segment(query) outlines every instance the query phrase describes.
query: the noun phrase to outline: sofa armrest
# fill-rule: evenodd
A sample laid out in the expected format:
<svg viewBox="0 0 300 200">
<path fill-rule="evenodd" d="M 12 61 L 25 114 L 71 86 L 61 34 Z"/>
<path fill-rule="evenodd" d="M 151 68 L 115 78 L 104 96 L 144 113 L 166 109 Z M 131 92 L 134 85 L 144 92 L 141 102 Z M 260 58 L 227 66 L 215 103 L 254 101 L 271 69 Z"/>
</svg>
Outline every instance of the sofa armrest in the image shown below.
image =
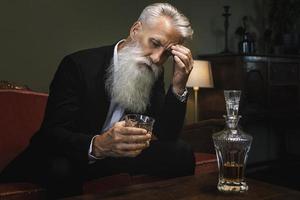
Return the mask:
<svg viewBox="0 0 300 200">
<path fill-rule="evenodd" d="M 21 182 L 23 183 L 1 183 L 0 186 L 0 199 L 19 200 L 30 200 L 45 199 L 46 197 L 46 190 L 43 188 L 37 185 L 29 183 L 25 183 Z"/>
<path fill-rule="evenodd" d="M 195 153 L 196 162 L 195 165 L 195 175 L 204 174 L 214 172 L 218 172 L 218 168 L 216 155 L 215 154 L 199 153 Z"/>
<path fill-rule="evenodd" d="M 225 123 L 224 119 L 208 119 L 210 120 L 205 120 L 197 122 L 198 123 L 189 124 L 185 125 L 183 129 L 181 134 L 181 138 L 192 146 L 195 152 L 208 153 L 215 154 L 214 146 L 213 143 L 212 138 L 212 134 L 221 130 L 224 129 Z"/>
</svg>

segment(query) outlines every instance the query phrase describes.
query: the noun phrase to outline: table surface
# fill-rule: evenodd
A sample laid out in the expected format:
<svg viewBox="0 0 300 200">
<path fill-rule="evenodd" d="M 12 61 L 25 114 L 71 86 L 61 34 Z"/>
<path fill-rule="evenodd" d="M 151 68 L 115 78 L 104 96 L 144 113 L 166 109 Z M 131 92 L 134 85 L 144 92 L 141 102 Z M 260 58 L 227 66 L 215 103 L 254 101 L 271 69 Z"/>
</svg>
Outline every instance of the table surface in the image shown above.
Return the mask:
<svg viewBox="0 0 300 200">
<path fill-rule="evenodd" d="M 251 179 L 246 179 L 250 189 L 245 193 L 241 194 L 227 194 L 219 192 L 216 187 L 217 181 L 217 173 L 211 173 L 197 176 L 190 176 L 171 179 L 163 181 L 137 185 L 121 188 L 98 194 L 91 194 L 69 198 L 69 199 L 86 200 L 98 199 L 105 200 L 178 200 L 176 199 L 185 200 L 194 200 L 198 199 L 209 200 L 213 199 L 216 200 L 222 199 L 238 200 L 242 199 L 245 200 L 249 199 L 254 200 L 258 199 L 269 200 L 291 200 L 300 199 L 300 191 L 293 190 L 286 188 L 274 185 Z"/>
</svg>

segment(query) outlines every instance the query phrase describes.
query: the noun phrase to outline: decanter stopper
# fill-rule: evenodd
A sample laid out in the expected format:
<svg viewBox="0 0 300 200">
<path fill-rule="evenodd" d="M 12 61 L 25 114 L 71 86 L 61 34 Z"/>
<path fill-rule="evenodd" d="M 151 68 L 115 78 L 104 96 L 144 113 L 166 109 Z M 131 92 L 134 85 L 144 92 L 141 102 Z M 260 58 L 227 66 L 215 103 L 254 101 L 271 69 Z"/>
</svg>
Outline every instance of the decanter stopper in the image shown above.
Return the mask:
<svg viewBox="0 0 300 200">
<path fill-rule="evenodd" d="M 240 90 L 225 90 L 224 93 L 225 100 L 226 104 L 227 116 L 231 117 L 236 116 L 238 116 L 239 104 L 240 100 L 241 92 Z"/>
</svg>

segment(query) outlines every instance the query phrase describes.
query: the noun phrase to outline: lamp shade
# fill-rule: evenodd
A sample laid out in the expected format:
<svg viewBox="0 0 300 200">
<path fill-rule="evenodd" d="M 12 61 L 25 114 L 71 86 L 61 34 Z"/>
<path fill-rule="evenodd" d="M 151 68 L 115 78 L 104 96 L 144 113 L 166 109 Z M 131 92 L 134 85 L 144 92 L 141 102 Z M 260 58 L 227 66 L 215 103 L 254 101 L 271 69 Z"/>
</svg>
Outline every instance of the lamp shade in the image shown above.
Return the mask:
<svg viewBox="0 0 300 200">
<path fill-rule="evenodd" d="M 194 63 L 193 70 L 192 70 L 187 83 L 187 87 L 195 87 L 212 88 L 213 86 L 213 80 L 210 62 L 201 60 L 195 60 Z"/>
</svg>

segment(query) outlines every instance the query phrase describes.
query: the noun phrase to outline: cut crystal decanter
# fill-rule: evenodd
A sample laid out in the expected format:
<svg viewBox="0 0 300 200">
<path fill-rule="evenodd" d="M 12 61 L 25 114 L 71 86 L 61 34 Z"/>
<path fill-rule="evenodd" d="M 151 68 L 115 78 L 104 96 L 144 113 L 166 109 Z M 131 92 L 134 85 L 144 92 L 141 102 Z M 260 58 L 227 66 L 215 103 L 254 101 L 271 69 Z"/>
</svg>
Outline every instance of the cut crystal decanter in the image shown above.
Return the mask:
<svg viewBox="0 0 300 200">
<path fill-rule="evenodd" d="M 248 135 L 238 128 L 238 122 L 241 116 L 238 115 L 239 103 L 241 94 L 241 90 L 225 90 L 224 93 L 226 105 L 227 114 L 228 115 L 224 116 L 226 123 L 226 128 L 222 131 L 213 134 L 213 139 L 217 157 L 218 162 L 219 174 L 219 178 L 217 187 L 219 191 L 226 192 L 236 192 L 238 193 L 247 191 L 248 187 L 245 181 L 245 175 L 244 175 L 247 158 L 250 148 L 252 140 L 252 136 Z"/>
</svg>

